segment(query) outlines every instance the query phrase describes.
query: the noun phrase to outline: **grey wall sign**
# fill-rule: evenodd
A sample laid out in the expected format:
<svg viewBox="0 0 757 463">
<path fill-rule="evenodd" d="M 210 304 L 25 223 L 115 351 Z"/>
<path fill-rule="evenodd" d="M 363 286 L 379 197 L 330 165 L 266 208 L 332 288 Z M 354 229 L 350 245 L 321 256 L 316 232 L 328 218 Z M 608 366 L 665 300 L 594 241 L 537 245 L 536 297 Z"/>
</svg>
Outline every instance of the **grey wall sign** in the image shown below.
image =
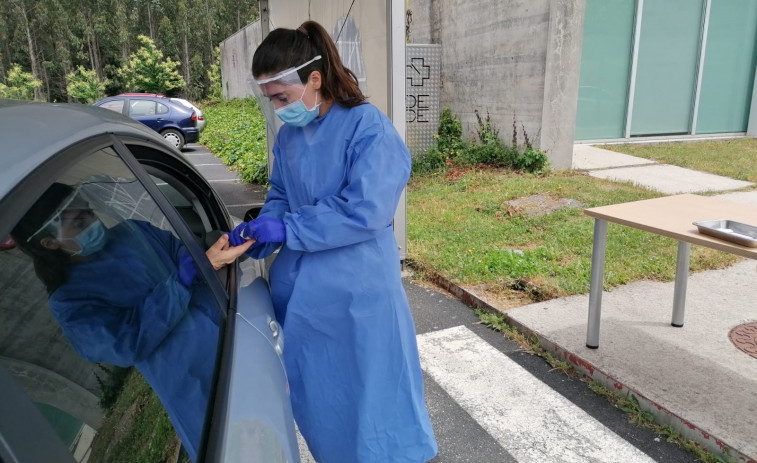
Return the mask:
<svg viewBox="0 0 757 463">
<path fill-rule="evenodd" d="M 440 108 L 441 45 L 406 44 L 406 142 L 413 156 L 419 155 L 434 144 L 434 136 L 438 131 Z"/>
</svg>

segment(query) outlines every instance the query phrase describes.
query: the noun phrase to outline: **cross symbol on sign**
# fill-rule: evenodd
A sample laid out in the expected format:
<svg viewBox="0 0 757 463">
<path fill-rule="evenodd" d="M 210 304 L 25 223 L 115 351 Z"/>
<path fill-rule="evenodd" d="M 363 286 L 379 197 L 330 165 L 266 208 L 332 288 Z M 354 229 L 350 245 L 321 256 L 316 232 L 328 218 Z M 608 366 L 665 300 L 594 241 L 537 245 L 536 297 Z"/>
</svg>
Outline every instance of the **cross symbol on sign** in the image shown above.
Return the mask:
<svg viewBox="0 0 757 463">
<path fill-rule="evenodd" d="M 406 78 L 411 81 L 411 86 L 416 87 L 423 87 L 426 80 L 430 78 L 430 66 L 425 64 L 424 58 L 411 58 L 411 63 L 406 66 L 407 70 L 407 74 Z"/>
</svg>

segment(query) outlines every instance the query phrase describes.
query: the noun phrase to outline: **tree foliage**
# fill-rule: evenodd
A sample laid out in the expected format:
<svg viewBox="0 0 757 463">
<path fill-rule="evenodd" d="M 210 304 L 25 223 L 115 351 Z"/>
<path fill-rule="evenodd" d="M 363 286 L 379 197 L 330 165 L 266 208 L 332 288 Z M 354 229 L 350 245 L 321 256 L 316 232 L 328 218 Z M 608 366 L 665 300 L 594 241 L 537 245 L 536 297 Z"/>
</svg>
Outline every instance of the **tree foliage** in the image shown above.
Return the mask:
<svg viewBox="0 0 757 463">
<path fill-rule="evenodd" d="M 75 72 L 72 72 L 66 75 L 68 82 L 67 89 L 69 96 L 82 103 L 90 104 L 104 97 L 105 95 L 105 90 L 108 80 L 100 80 L 97 75 L 96 71 L 86 69 L 82 66 L 78 66 Z"/>
<path fill-rule="evenodd" d="M 35 91 L 41 84 L 40 80 L 34 79 L 32 73 L 24 72 L 18 64 L 14 64 L 8 72 L 5 80 L 7 84 L 0 83 L 0 98 L 4 98 L 28 100 L 34 99 Z"/>
<path fill-rule="evenodd" d="M 120 69 L 119 73 L 129 90 L 152 93 L 165 93 L 185 86 L 184 80 L 176 69 L 179 63 L 168 58 L 164 59 L 163 54 L 149 37 L 141 35 L 137 37 L 141 47 L 130 56 L 128 62 Z"/>
<path fill-rule="evenodd" d="M 208 71 L 208 76 L 210 83 L 210 87 L 208 95 L 208 98 L 213 101 L 221 101 L 223 98 L 222 89 L 220 55 L 220 50 L 217 46 L 214 50 L 214 59 Z"/>
<path fill-rule="evenodd" d="M 213 50 L 223 40 L 258 17 L 258 2 L 254 0 L 0 0 L 0 78 L 7 75 L 15 63 L 42 83 L 36 89 L 35 98 L 46 101 L 71 101 L 74 97 L 68 93 L 69 75 L 76 72 L 79 66 L 94 71 L 99 80 L 106 83 L 105 93 L 113 94 L 128 90 L 127 82 L 117 74 L 141 46 L 138 36 L 143 35 L 150 38 L 166 58 L 178 63 L 176 68 L 186 85 L 174 91 L 181 95 L 197 100 L 206 98 L 210 87 L 208 71 L 213 60 Z"/>
</svg>

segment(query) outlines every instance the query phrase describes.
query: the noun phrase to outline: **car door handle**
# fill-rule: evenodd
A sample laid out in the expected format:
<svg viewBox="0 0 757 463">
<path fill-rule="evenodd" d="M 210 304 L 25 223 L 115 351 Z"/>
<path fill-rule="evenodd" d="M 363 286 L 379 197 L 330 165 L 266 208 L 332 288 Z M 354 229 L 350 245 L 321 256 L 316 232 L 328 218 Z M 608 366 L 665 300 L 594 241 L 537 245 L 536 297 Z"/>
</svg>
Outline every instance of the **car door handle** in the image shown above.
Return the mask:
<svg viewBox="0 0 757 463">
<path fill-rule="evenodd" d="M 275 349 L 279 355 L 283 355 L 284 339 L 283 332 L 281 327 L 276 320 L 269 317 L 268 320 L 268 325 L 272 335 L 274 341 L 274 345 Z"/>
</svg>

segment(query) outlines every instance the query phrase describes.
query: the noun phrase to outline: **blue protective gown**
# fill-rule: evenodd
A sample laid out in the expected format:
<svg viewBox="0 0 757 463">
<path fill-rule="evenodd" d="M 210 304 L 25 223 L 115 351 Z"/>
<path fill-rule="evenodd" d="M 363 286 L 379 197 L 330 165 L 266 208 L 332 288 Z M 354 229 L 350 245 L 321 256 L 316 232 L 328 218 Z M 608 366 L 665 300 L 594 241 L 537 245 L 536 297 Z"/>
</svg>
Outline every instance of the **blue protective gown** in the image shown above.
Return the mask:
<svg viewBox="0 0 757 463">
<path fill-rule="evenodd" d="M 270 180 L 271 187 L 260 215 L 282 218 L 286 227 L 286 242 L 269 271 L 274 308 L 285 333 L 284 355 L 295 419 L 315 459 L 322 463 L 403 462 L 426 462 L 438 452 L 426 407 L 413 321 L 401 279 L 400 259 L 391 223 L 410 170 L 410 154 L 389 120 L 374 105 L 364 104 L 350 109 L 334 104 L 326 114 L 303 128 L 283 125 L 274 147 L 275 160 Z M 279 244 L 253 245 L 249 252 L 256 259 L 269 255 Z"/>
<path fill-rule="evenodd" d="M 182 244 L 170 233 L 143 222 L 129 220 L 109 229 L 106 246 L 89 261 L 72 264 L 68 270 L 66 283 L 53 292 L 49 301 L 50 309 L 76 351 L 88 361 L 105 362 L 123 367 L 136 366 L 159 397 L 179 437 L 192 460 L 196 460 L 215 361 L 215 354 L 220 316 L 217 306 L 202 285 L 196 284 L 189 290 L 179 282 L 176 264 Z"/>
</svg>

